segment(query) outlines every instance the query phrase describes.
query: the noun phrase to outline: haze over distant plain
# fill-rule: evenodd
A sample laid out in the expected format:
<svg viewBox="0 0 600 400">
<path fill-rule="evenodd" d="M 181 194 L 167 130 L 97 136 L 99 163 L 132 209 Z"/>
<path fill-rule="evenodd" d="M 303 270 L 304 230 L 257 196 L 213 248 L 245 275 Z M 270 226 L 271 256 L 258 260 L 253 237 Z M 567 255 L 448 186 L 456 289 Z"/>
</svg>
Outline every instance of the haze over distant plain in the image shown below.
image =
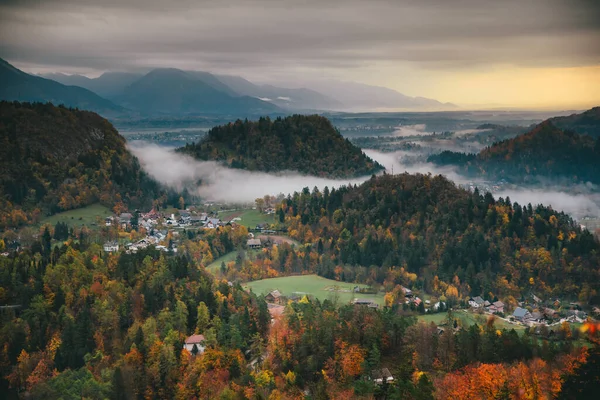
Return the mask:
<svg viewBox="0 0 600 400">
<path fill-rule="evenodd" d="M 586 108 L 600 103 L 600 2 L 593 0 L 455 0 L 348 1 L 330 0 L 239 0 L 207 1 L 109 0 L 100 2 L 89 0 L 0 0 L 0 56 L 29 72 L 40 73 L 55 72 L 80 73 L 95 76 L 109 70 L 146 71 L 159 66 L 240 75 L 253 80 L 298 87 L 328 79 L 353 81 L 388 87 L 411 96 L 424 96 L 469 107 L 562 108 Z"/>
</svg>

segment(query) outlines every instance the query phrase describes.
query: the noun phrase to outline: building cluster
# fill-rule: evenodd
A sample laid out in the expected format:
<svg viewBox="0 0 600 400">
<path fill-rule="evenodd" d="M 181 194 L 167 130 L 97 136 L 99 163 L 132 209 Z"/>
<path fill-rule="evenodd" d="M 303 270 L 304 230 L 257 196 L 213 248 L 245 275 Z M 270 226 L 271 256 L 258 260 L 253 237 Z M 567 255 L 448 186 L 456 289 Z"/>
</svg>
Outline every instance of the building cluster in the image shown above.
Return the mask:
<svg viewBox="0 0 600 400">
<path fill-rule="evenodd" d="M 585 322 L 588 317 L 586 312 L 581 310 L 578 303 L 570 303 L 563 305 L 559 299 L 544 301 L 533 293 L 518 303 L 518 306 L 509 314 L 507 313 L 506 306 L 502 301 L 496 301 L 492 302 L 485 300 L 480 296 L 473 297 L 469 299 L 468 303 L 471 308 L 475 310 L 481 310 L 493 314 L 507 314 L 507 320 L 530 326 L 541 325 L 550 325 L 564 322 L 577 323 Z"/>
<path fill-rule="evenodd" d="M 118 252 L 122 245 L 128 253 L 134 253 L 147 247 L 153 245 L 160 250 L 177 252 L 177 246 L 173 243 L 163 244 L 170 232 L 171 237 L 177 237 L 179 233 L 178 229 L 184 229 L 190 227 L 212 229 L 226 225 L 218 218 L 214 218 L 203 212 L 198 213 L 193 210 L 180 210 L 176 213 L 161 213 L 153 209 L 146 213 L 141 213 L 136 211 L 136 214 L 125 212 L 105 219 L 105 226 L 112 226 L 117 225 L 121 229 L 127 231 L 134 229 L 142 230 L 146 232 L 146 236 L 138 241 L 119 245 L 119 241 L 110 241 L 105 243 L 103 247 L 105 252 Z"/>
</svg>

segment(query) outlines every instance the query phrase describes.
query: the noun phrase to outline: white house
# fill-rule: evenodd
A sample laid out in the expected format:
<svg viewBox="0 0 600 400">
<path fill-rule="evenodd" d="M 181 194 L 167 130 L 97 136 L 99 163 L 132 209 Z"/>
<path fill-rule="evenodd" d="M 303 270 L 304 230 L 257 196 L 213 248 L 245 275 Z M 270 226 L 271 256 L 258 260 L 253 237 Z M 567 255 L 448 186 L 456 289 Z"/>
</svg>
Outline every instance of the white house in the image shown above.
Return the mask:
<svg viewBox="0 0 600 400">
<path fill-rule="evenodd" d="M 103 248 L 105 252 L 117 252 L 119 249 L 119 245 L 117 241 L 112 241 L 114 242 L 108 242 L 104 244 Z"/>
<path fill-rule="evenodd" d="M 394 379 L 388 368 L 383 368 L 380 370 L 375 370 L 371 372 L 371 377 L 374 382 L 379 385 L 385 383 L 383 382 L 389 383 L 393 381 Z"/>
<path fill-rule="evenodd" d="M 192 335 L 186 339 L 183 348 L 187 350 L 191 353 L 193 354 L 194 352 L 194 346 L 196 346 L 197 352 L 197 354 L 202 354 L 205 350 L 205 346 L 204 344 L 205 338 L 203 335 L 199 334 L 200 335 Z"/>
</svg>

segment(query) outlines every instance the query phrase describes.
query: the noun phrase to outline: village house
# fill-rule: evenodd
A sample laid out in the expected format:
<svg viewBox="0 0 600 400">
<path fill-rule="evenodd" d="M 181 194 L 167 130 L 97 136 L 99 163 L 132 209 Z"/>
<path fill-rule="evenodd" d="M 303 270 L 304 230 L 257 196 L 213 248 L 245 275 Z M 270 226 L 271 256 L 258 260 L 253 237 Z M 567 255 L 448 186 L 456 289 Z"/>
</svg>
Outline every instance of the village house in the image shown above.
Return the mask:
<svg viewBox="0 0 600 400">
<path fill-rule="evenodd" d="M 528 322 L 542 323 L 545 319 L 545 316 L 541 312 L 536 310 L 532 312 L 530 317 L 528 320 Z"/>
<path fill-rule="evenodd" d="M 582 322 L 586 320 L 588 316 L 586 312 L 579 310 L 567 310 L 566 314 L 567 318 L 572 317 L 578 322 Z"/>
<path fill-rule="evenodd" d="M 104 251 L 107 252 L 117 252 L 119 249 L 119 245 L 117 241 L 109 241 L 111 242 L 106 242 L 103 246 Z"/>
<path fill-rule="evenodd" d="M 408 298 L 412 297 L 413 295 L 412 290 L 409 289 L 403 286 L 401 286 L 401 290 L 403 291 L 405 297 Z"/>
<path fill-rule="evenodd" d="M 477 297 L 472 297 L 468 302 L 469 305 L 474 308 L 479 308 L 484 306 L 485 302 L 481 296 L 475 296 Z"/>
<path fill-rule="evenodd" d="M 556 310 L 549 308 L 544 308 L 543 307 L 542 312 L 545 316 L 545 318 L 550 320 L 559 318 L 559 314 Z"/>
<path fill-rule="evenodd" d="M 514 319 L 521 322 L 526 322 L 530 320 L 531 316 L 530 312 L 526 309 L 519 307 L 518 307 L 514 310 L 513 315 Z"/>
<path fill-rule="evenodd" d="M 130 213 L 121 213 L 119 217 L 119 222 L 123 229 L 127 229 L 131 224 L 132 214 Z"/>
<path fill-rule="evenodd" d="M 205 223 L 205 227 L 210 229 L 214 229 L 222 225 L 222 222 L 217 218 L 207 218 L 206 222 Z"/>
<path fill-rule="evenodd" d="M 441 307 L 446 307 L 446 306 L 445 302 L 438 301 L 433 305 L 432 310 L 436 312 L 440 310 Z"/>
<path fill-rule="evenodd" d="M 375 370 L 371 371 L 371 378 L 376 384 L 380 385 L 384 383 L 384 382 L 389 383 L 393 382 L 394 379 L 391 373 L 388 368 L 383 368 L 379 370 Z"/>
<path fill-rule="evenodd" d="M 260 249 L 261 247 L 261 240 L 257 238 L 253 239 L 248 239 L 247 242 L 247 247 L 251 249 Z"/>
<path fill-rule="evenodd" d="M 496 313 L 504 313 L 504 303 L 500 301 L 495 301 L 497 302 L 493 302 L 488 308 L 488 311 L 493 314 Z"/>
<path fill-rule="evenodd" d="M 204 343 L 205 339 L 204 335 L 196 334 L 197 335 L 192 335 L 187 338 L 184 343 L 183 348 L 193 354 L 200 354 L 204 353 L 205 349 L 205 345 Z M 196 350 L 193 350 L 195 346 Z"/>
<path fill-rule="evenodd" d="M 265 299 L 268 303 L 281 304 L 283 301 L 283 297 L 279 290 L 274 290 L 272 291 L 266 295 Z"/>
</svg>

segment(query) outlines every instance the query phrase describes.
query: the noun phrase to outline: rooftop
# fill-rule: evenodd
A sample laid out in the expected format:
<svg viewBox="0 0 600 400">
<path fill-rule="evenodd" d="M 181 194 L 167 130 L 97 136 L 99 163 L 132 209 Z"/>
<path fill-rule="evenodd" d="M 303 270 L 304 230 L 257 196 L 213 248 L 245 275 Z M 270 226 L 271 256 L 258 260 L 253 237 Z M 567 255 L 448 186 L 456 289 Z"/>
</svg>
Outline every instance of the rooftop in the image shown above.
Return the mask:
<svg viewBox="0 0 600 400">
<path fill-rule="evenodd" d="M 197 344 L 203 342 L 205 339 L 204 335 L 200 334 L 195 334 L 197 335 L 192 335 L 188 337 L 185 341 L 186 344 Z"/>
</svg>

